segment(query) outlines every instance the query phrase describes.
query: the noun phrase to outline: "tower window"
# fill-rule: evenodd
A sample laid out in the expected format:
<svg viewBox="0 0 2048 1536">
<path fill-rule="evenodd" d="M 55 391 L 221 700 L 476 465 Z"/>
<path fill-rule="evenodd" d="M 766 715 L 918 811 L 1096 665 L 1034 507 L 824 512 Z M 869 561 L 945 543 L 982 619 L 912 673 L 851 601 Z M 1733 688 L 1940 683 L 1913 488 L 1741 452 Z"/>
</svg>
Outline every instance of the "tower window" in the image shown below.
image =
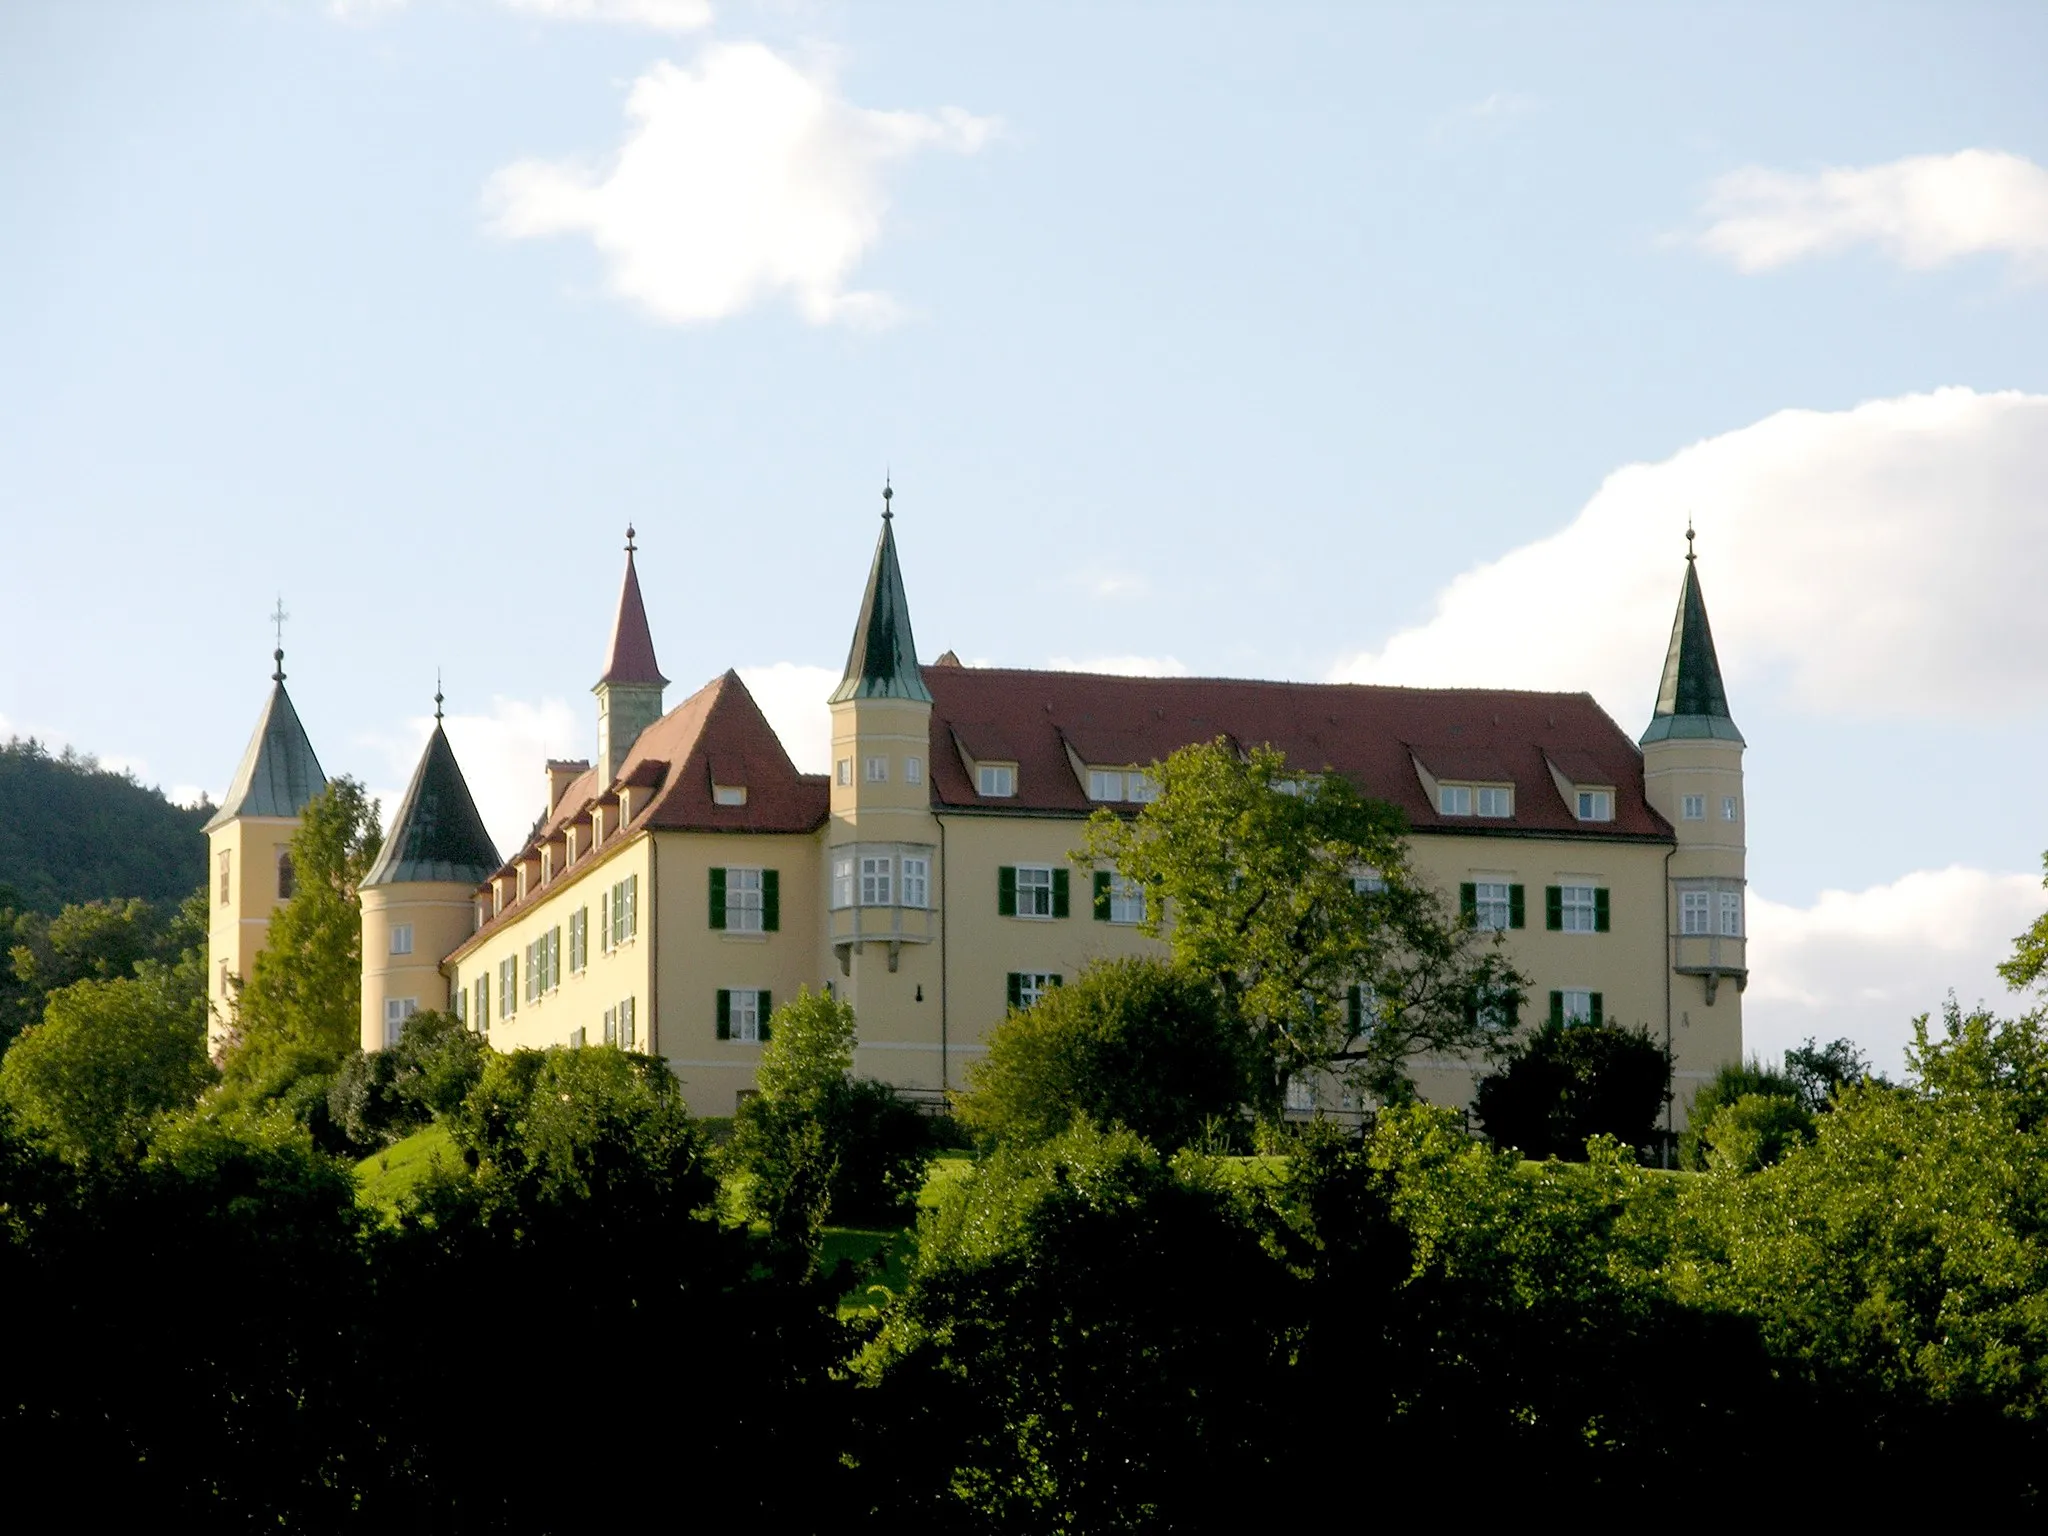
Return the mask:
<svg viewBox="0 0 2048 1536">
<path fill-rule="evenodd" d="M 414 949 L 414 932 L 412 924 L 397 924 L 390 930 L 389 953 L 393 955 L 411 955 Z"/>
<path fill-rule="evenodd" d="M 919 757 L 911 756 L 904 759 L 904 781 L 908 784 L 916 785 L 922 783 L 922 765 Z"/>
<path fill-rule="evenodd" d="M 1708 934 L 1711 930 L 1711 892 L 1696 891 L 1684 891 L 1681 895 L 1681 934 L 1691 936 Z"/>
<path fill-rule="evenodd" d="M 980 795 L 988 797 L 1013 797 L 1016 792 L 1016 771 L 1013 764 L 980 764 L 977 771 L 977 788 Z"/>
<path fill-rule="evenodd" d="M 902 905 L 909 908 L 924 908 L 928 906 L 929 888 L 929 860 L 922 857 L 904 856 L 901 861 L 901 889 Z"/>
<path fill-rule="evenodd" d="M 1682 819 L 1695 821 L 1704 820 L 1706 816 L 1706 796 L 1697 794 L 1690 794 L 1682 797 Z"/>
<path fill-rule="evenodd" d="M 280 900 L 289 900 L 295 895 L 295 871 L 289 847 L 280 847 L 277 852 L 277 895 Z"/>
<path fill-rule="evenodd" d="M 1729 822 L 1734 822 L 1738 820 L 1739 805 L 1737 796 L 1724 796 L 1722 800 L 1722 820 Z"/>
<path fill-rule="evenodd" d="M 219 902 L 224 905 L 230 902 L 230 888 L 231 850 L 223 849 L 218 856 L 218 872 Z"/>
<path fill-rule="evenodd" d="M 832 864 L 832 905 L 834 909 L 851 908 L 854 904 L 854 858 L 850 855 L 834 856 Z"/>
<path fill-rule="evenodd" d="M 1739 892 L 1725 891 L 1720 894 L 1720 932 L 1724 937 L 1742 937 L 1742 898 Z"/>
<path fill-rule="evenodd" d="M 860 857 L 860 904 L 864 906 L 885 906 L 891 904 L 891 892 L 893 859 L 887 855 Z"/>
<path fill-rule="evenodd" d="M 403 1029 L 404 1021 L 419 1011 L 417 998 L 392 998 L 386 1000 L 384 1007 L 384 1044 L 387 1049 L 394 1047 L 399 1043 Z"/>
<path fill-rule="evenodd" d="M 1613 795 L 1609 789 L 1582 789 L 1577 792 L 1577 818 L 1582 821 L 1595 822 L 1607 822 L 1614 820 Z"/>
<path fill-rule="evenodd" d="M 889 761 L 885 755 L 876 755 L 867 757 L 865 765 L 865 778 L 867 782 L 874 783 L 887 782 L 889 775 L 888 771 Z"/>
<path fill-rule="evenodd" d="M 835 775 L 837 784 L 843 787 L 850 786 L 852 782 L 852 758 L 841 758 L 836 761 Z"/>
</svg>

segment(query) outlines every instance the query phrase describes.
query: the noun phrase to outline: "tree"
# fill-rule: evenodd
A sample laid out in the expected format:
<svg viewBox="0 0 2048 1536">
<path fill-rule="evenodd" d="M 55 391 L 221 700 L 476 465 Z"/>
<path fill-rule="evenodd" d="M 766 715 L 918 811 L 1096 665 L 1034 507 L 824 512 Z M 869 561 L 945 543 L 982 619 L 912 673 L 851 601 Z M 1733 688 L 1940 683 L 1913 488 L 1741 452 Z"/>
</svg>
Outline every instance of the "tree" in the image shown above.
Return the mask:
<svg viewBox="0 0 2048 1536">
<path fill-rule="evenodd" d="M 748 1205 L 754 1215 L 767 1223 L 776 1242 L 815 1258 L 827 1215 L 847 1224 L 901 1221 L 914 1205 L 934 1148 L 930 1129 L 915 1109 L 901 1102 L 886 1085 L 850 1076 L 857 1033 L 854 1009 L 826 993 L 804 991 L 773 1014 L 758 1074 L 760 1092 L 741 1103 L 726 1154 L 729 1165 L 748 1176 Z"/>
<path fill-rule="evenodd" d="M 1678 1135 L 1678 1167 L 1699 1172 L 1707 1166 L 1706 1145 L 1701 1133 L 1720 1109 L 1750 1095 L 1774 1096 L 1798 1103 L 1802 1097 L 1800 1086 L 1787 1074 L 1767 1068 L 1754 1056 L 1745 1062 L 1724 1064 L 1710 1081 L 1698 1088 L 1688 1109 L 1688 1127 Z"/>
<path fill-rule="evenodd" d="M 1835 1096 L 1846 1089 L 1875 1079 L 1868 1060 L 1849 1038 L 1839 1038 L 1824 1046 L 1817 1045 L 1813 1037 L 1808 1037 L 1803 1046 L 1790 1048 L 1784 1053 L 1785 1072 L 1808 1111 L 1815 1115 L 1827 1112 Z"/>
<path fill-rule="evenodd" d="M 62 1155 L 75 1160 L 132 1158 L 142 1150 L 153 1118 L 164 1112 L 189 1108 L 216 1076 L 207 1059 L 203 994 L 169 967 L 145 960 L 142 976 L 78 981 L 50 995 L 41 1023 L 26 1031 L 0 1060 L 0 1092 L 24 1126 L 42 1135 Z"/>
<path fill-rule="evenodd" d="M 1290 768 L 1281 752 L 1258 746 L 1244 756 L 1221 740 L 1181 749 L 1153 769 L 1160 795 L 1132 819 L 1099 809 L 1088 825 L 1084 859 L 1106 862 L 1148 891 L 1145 932 L 1167 938 L 1178 966 L 1217 988 L 1226 1013 L 1251 1032 L 1261 1052 L 1260 1106 L 1276 1110 L 1290 1074 L 1328 1070 L 1351 1078 L 1385 1102 L 1412 1094 L 1405 1063 L 1418 1051 L 1457 1052 L 1487 1045 L 1514 1022 L 1525 982 L 1506 959 L 1501 935 L 1484 936 L 1451 913 L 1440 896 L 1408 866 L 1402 816 L 1392 805 L 1363 798 L 1343 775 Z"/>
<path fill-rule="evenodd" d="M 138 899 L 98 901 L 66 906 L 55 917 L 15 908 L 18 899 L 0 892 L 0 946 L 8 950 L 7 976 L 0 978 L 0 1044 L 40 1018 L 48 995 L 85 979 L 110 980 L 131 977 L 146 960 L 176 967 L 189 951 L 203 960 L 207 931 L 205 892 L 203 886 L 174 907 Z"/>
<path fill-rule="evenodd" d="M 361 928 L 358 888 L 382 842 L 375 803 L 360 783 L 345 777 L 330 781 L 322 795 L 308 804 L 290 848 L 296 878 L 294 895 L 272 918 L 265 948 L 258 954 L 238 1000 L 231 1044 L 224 1059 L 223 1109 L 277 1104 L 300 1120 L 324 1129 L 330 1078 L 357 1048 L 360 1036 Z"/>
<path fill-rule="evenodd" d="M 2014 942 L 2014 953 L 2010 959 L 2000 964 L 1998 968 L 2003 979 L 2015 992 L 2037 986 L 2048 973 L 2048 912 L 2043 912 Z M 2043 854 L 2044 871 L 2048 871 L 2048 854 Z M 2044 873 L 2044 886 L 2048 886 L 2048 873 Z"/>
<path fill-rule="evenodd" d="M 334 1076 L 328 1095 L 328 1114 L 333 1125 L 355 1150 L 366 1153 L 459 1108 L 481 1076 L 490 1048 L 481 1036 L 468 1030 L 452 1013 L 425 1009 L 405 1020 L 398 1043 L 388 1049 L 351 1056 Z"/>
<path fill-rule="evenodd" d="M 1659 1135 L 1657 1124 L 1669 1089 L 1672 1053 L 1641 1030 L 1625 1030 L 1612 1025 L 1547 1023 L 1528 1039 L 1502 1050 L 1503 1067 L 1479 1081 L 1475 1107 L 1489 1137 L 1499 1146 L 1516 1148 L 1529 1158 L 1583 1158 L 1589 1137 L 1610 1136 L 1639 1151 L 1655 1145 Z"/>
<path fill-rule="evenodd" d="M 1214 986 L 1157 960 L 1136 958 L 1092 963 L 1072 984 L 1055 989 L 1030 1009 L 1014 1010 L 987 1038 L 987 1055 L 968 1069 L 971 1091 L 958 1099 L 957 1114 L 971 1132 L 992 1140 L 1035 1142 L 1059 1137 L 1083 1116 L 1104 1127 L 1123 1126 L 1167 1152 L 1197 1141 L 1218 1117 L 1234 1117 L 1253 1096 L 1255 1060 L 1248 1034 L 1224 1012 Z"/>
</svg>

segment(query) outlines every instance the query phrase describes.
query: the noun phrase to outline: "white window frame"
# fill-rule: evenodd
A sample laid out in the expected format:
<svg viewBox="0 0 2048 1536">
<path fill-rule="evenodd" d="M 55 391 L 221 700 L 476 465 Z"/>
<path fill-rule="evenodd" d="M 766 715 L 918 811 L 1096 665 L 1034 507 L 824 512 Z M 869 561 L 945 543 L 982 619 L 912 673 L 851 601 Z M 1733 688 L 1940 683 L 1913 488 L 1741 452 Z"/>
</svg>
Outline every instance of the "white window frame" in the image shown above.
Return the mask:
<svg viewBox="0 0 2048 1536">
<path fill-rule="evenodd" d="M 1593 933 L 1597 931 L 1597 886 L 1578 884 L 1564 884 L 1559 887 L 1560 899 L 1560 929 L 1567 933 Z"/>
<path fill-rule="evenodd" d="M 858 891 L 859 905 L 865 907 L 884 907 L 894 905 L 894 859 L 892 854 L 862 852 L 858 857 L 859 886 Z"/>
<path fill-rule="evenodd" d="M 1125 773 L 1124 799 L 1129 802 L 1144 804 L 1152 803 L 1159 798 L 1160 791 L 1158 783 L 1149 774 L 1142 771 L 1132 770 Z"/>
<path fill-rule="evenodd" d="M 921 759 L 916 756 L 907 756 L 904 760 L 904 783 L 911 785 L 917 785 L 922 783 L 923 776 Z"/>
<path fill-rule="evenodd" d="M 1592 1020 L 1592 1000 L 1594 988 L 1563 988 L 1561 992 L 1561 1006 L 1563 1022 L 1568 1027 L 1591 1024 Z"/>
<path fill-rule="evenodd" d="M 387 1050 L 399 1044 L 404 1021 L 420 1011 L 417 998 L 388 998 L 384 1005 L 384 1045 Z"/>
<path fill-rule="evenodd" d="M 516 1016 L 518 1005 L 518 956 L 508 956 L 499 963 L 499 1018 L 508 1019 Z"/>
<path fill-rule="evenodd" d="M 1010 798 L 1016 795 L 1017 773 L 1016 765 L 1009 763 L 982 763 L 977 765 L 977 792 L 980 796 L 990 798 Z"/>
<path fill-rule="evenodd" d="M 743 806 L 747 804 L 748 793 L 746 785 L 720 785 L 714 784 L 713 789 L 714 804 L 725 806 Z"/>
<path fill-rule="evenodd" d="M 837 759 L 835 766 L 836 784 L 841 787 L 850 787 L 853 780 L 853 759 L 849 757 Z"/>
<path fill-rule="evenodd" d="M 1473 799 L 1475 814 L 1481 818 L 1506 819 L 1513 817 L 1513 786 L 1484 785 L 1475 787 Z"/>
<path fill-rule="evenodd" d="M 1612 789 L 1581 788 L 1576 790 L 1576 807 L 1577 819 L 1584 822 L 1605 823 L 1615 820 L 1615 798 Z"/>
<path fill-rule="evenodd" d="M 1316 1107 L 1315 1089 L 1312 1080 L 1302 1073 L 1288 1075 L 1285 1091 L 1285 1110 L 1295 1113 L 1312 1113 Z"/>
<path fill-rule="evenodd" d="M 1702 794 L 1687 794 L 1682 797 L 1681 815 L 1683 820 L 1692 821 L 1702 821 L 1706 819 L 1706 796 Z"/>
<path fill-rule="evenodd" d="M 725 907 L 724 914 L 726 931 L 738 933 L 764 933 L 764 872 L 762 867 L 726 866 L 724 885 Z"/>
<path fill-rule="evenodd" d="M 1053 895 L 1054 883 L 1052 865 L 1016 865 L 1016 917 L 1048 920 L 1053 917 Z M 1030 887 L 1032 910 L 1026 908 L 1026 875 L 1032 876 Z M 1043 909 L 1037 909 L 1041 900 Z"/>
<path fill-rule="evenodd" d="M 1383 894 L 1387 889 L 1387 883 L 1382 873 L 1376 870 L 1366 869 L 1356 872 L 1352 877 L 1352 887 L 1355 894 L 1368 895 Z"/>
<path fill-rule="evenodd" d="M 389 954 L 396 956 L 408 956 L 414 953 L 414 928 L 411 923 L 395 924 L 390 930 L 389 943 Z"/>
<path fill-rule="evenodd" d="M 734 988 L 728 990 L 728 1039 L 734 1042 L 759 1043 L 761 1022 L 760 1007 L 761 988 Z M 744 1014 L 741 1006 L 744 998 Z"/>
<path fill-rule="evenodd" d="M 1470 785 L 1440 784 L 1438 788 L 1438 815 L 1449 817 L 1466 817 L 1472 815 L 1473 791 Z"/>
<path fill-rule="evenodd" d="M 580 974 L 588 966 L 588 908 L 584 907 L 572 911 L 569 918 L 570 952 L 570 969 L 572 974 Z"/>
<path fill-rule="evenodd" d="M 1475 880 L 1474 885 L 1474 927 L 1483 931 L 1505 931 L 1510 927 L 1512 911 L 1512 881 Z"/>
<path fill-rule="evenodd" d="M 1680 933 L 1682 937 L 1708 936 L 1712 933 L 1713 913 L 1713 893 L 1705 889 L 1688 889 L 1680 891 Z"/>
<path fill-rule="evenodd" d="M 1722 798 L 1722 820 L 1733 823 L 1739 820 L 1739 796 L 1728 795 Z"/>
<path fill-rule="evenodd" d="M 864 777 L 866 783 L 886 783 L 889 778 L 889 758 L 885 755 L 869 755 L 865 760 Z"/>
<path fill-rule="evenodd" d="M 1088 772 L 1088 797 L 1091 801 L 1108 802 L 1121 802 L 1125 797 L 1124 793 L 1125 775 L 1120 771 L 1090 768 Z"/>
<path fill-rule="evenodd" d="M 832 906 L 835 911 L 855 907 L 855 878 L 856 862 L 854 853 L 849 852 L 841 854 L 835 854 L 832 861 Z"/>
<path fill-rule="evenodd" d="M 1018 973 L 1019 985 L 1019 1009 L 1024 1010 L 1034 1006 L 1057 987 L 1054 978 L 1057 973 L 1023 971 Z"/>
<path fill-rule="evenodd" d="M 930 876 L 930 859 L 925 856 L 905 854 L 901 857 L 899 891 L 901 905 L 906 908 L 923 909 L 929 907 Z"/>
<path fill-rule="evenodd" d="M 1145 890 L 1142 883 L 1132 878 L 1113 872 L 1110 877 L 1108 896 L 1109 921 L 1113 924 L 1134 925 L 1143 924 L 1146 914 Z"/>
<path fill-rule="evenodd" d="M 1718 932 L 1722 937 L 1743 938 L 1743 894 L 1736 890 L 1723 890 L 1718 893 Z"/>
</svg>

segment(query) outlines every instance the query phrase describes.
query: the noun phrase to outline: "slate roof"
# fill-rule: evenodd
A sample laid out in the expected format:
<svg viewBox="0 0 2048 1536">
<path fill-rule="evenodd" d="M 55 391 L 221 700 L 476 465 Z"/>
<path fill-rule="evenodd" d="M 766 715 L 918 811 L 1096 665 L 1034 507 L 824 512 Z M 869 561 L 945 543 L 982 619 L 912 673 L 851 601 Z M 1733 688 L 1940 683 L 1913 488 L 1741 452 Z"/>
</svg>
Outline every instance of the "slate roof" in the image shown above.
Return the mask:
<svg viewBox="0 0 2048 1536">
<path fill-rule="evenodd" d="M 209 832 L 241 816 L 293 818 L 326 789 L 326 778 L 280 676 L 274 678 L 274 686 L 222 804 L 202 829 Z"/>
<path fill-rule="evenodd" d="M 1644 798 L 1641 753 L 1590 695 L 1473 689 L 1421 689 L 1220 679 L 1150 678 L 950 666 L 925 668 L 923 677 L 933 696 L 929 779 L 935 808 L 968 812 L 1081 816 L 1096 808 L 1074 766 L 1147 765 L 1188 744 L 1224 737 L 1240 749 L 1268 743 L 1305 770 L 1342 772 L 1364 793 L 1397 804 L 1417 832 L 1669 839 L 1672 829 Z M 1513 783 L 1513 818 L 1442 817 L 1425 793 L 1417 763 L 1438 777 Z M 1574 782 L 1614 788 L 1616 819 L 1598 824 L 1580 822 L 1552 776 L 1552 761 Z M 991 746 L 1018 765 L 1016 796 L 980 796 L 962 759 Z"/>
<path fill-rule="evenodd" d="M 396 812 L 380 853 L 362 883 L 365 887 L 418 882 L 460 882 L 471 886 L 488 879 L 501 863 L 439 720 Z"/>
<path fill-rule="evenodd" d="M 882 525 L 842 681 L 830 697 L 832 704 L 858 698 L 890 698 L 929 702 L 930 696 L 917 663 L 906 591 L 900 568 L 886 500 L 892 493 L 885 488 L 885 508 Z"/>
<path fill-rule="evenodd" d="M 1643 744 L 1673 738 L 1713 738 L 1740 743 L 1744 740 L 1732 721 L 1693 554 L 1689 550 L 1683 584 L 1651 724 L 1641 739 Z"/>
<path fill-rule="evenodd" d="M 657 664 L 646 610 L 629 541 L 628 556 L 608 662 L 597 684 L 642 684 L 665 686 L 669 680 L 662 675 Z"/>
</svg>

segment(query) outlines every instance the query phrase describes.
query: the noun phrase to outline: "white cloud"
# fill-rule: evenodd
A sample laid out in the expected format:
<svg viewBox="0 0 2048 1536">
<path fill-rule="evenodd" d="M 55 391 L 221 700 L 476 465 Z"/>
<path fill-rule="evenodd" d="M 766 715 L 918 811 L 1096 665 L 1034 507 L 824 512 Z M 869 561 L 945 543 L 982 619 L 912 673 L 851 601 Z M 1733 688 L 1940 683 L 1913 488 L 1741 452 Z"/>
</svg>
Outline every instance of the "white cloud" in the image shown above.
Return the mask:
<svg viewBox="0 0 2048 1536">
<path fill-rule="evenodd" d="M 680 33 L 699 30 L 711 24 L 714 15 L 709 0 L 500 0 L 512 10 L 558 20 L 612 23 Z"/>
<path fill-rule="evenodd" d="M 1070 584 L 1096 598 L 1104 599 L 1141 597 L 1149 594 L 1149 581 L 1142 575 L 1116 569 L 1097 563 L 1083 567 L 1071 573 L 1068 579 Z"/>
<path fill-rule="evenodd" d="M 2011 953 L 2012 941 L 2048 903 L 2038 877 L 1955 867 L 1910 873 L 1891 883 L 1858 891 L 1827 890 L 1807 908 L 1782 905 L 1752 893 L 1748 906 L 1751 983 L 1744 999 L 1746 1047 L 1753 1055 L 1774 1056 L 1806 1039 L 1853 1038 L 1886 1073 L 1899 1075 L 1914 1016 L 1939 1009 L 1951 989 L 1966 1007 L 1982 999 L 2001 1012 L 2017 1011 L 1994 967 Z"/>
<path fill-rule="evenodd" d="M 1053 657 L 1045 664 L 1052 670 L 1152 677 L 1176 677 L 1189 675 L 1187 666 L 1173 656 L 1158 657 L 1130 654 L 1081 659 L 1065 657 Z"/>
<path fill-rule="evenodd" d="M 823 773 L 830 769 L 831 729 L 827 698 L 841 680 L 837 669 L 780 661 L 768 666 L 743 667 L 736 669 L 800 772 Z"/>
<path fill-rule="evenodd" d="M 1432 618 L 1339 665 L 1333 676 L 1346 681 L 1589 690 L 1626 726 L 1647 720 L 1676 605 L 1687 513 L 1698 519 L 1703 587 L 1738 723 L 1747 701 L 1779 690 L 1793 707 L 1836 716 L 1952 718 L 1994 708 L 2003 715 L 2048 699 L 2048 539 L 2041 537 L 2048 472 L 2048 396 L 1947 389 L 1830 412 L 1791 410 L 1687 448 L 1662 463 L 1617 469 L 1564 530 L 1459 576 L 1439 594 Z"/>
<path fill-rule="evenodd" d="M 584 714 L 555 698 L 536 703 L 497 697 L 486 714 L 448 714 L 443 725 L 485 824 L 502 855 L 518 847 L 547 803 L 543 764 L 549 758 L 588 758 L 593 750 L 593 732 Z M 393 787 L 377 789 L 381 818 L 387 827 L 432 730 L 432 718 L 424 715 L 407 719 L 398 732 L 367 738 L 365 744 L 383 757 L 382 771 L 368 775 Z"/>
<path fill-rule="evenodd" d="M 604 165 L 525 159 L 495 172 L 484 193 L 491 230 L 510 239 L 586 234 L 607 260 L 611 288 L 662 320 L 679 324 L 717 320 L 784 293 L 812 323 L 887 324 L 899 311 L 888 295 L 846 287 L 854 266 L 879 236 L 887 202 L 881 186 L 884 167 L 923 148 L 973 153 L 987 141 L 995 124 L 953 107 L 927 113 L 860 109 L 839 98 L 828 75 L 802 70 L 760 44 L 710 44 L 689 67 L 657 62 L 633 83 L 626 106 L 630 126 L 621 149 Z"/>
<path fill-rule="evenodd" d="M 1806 175 L 1749 167 L 1719 177 L 1710 191 L 1702 213 L 1711 221 L 1699 238 L 1700 245 L 1746 272 L 1763 271 L 1867 242 L 1908 268 L 1928 269 L 1974 254 L 2005 253 L 2023 265 L 2048 271 L 2048 171 L 2015 154 L 1972 148 L 1951 155 L 1921 155 L 1867 168 L 1833 168 Z"/>
</svg>

